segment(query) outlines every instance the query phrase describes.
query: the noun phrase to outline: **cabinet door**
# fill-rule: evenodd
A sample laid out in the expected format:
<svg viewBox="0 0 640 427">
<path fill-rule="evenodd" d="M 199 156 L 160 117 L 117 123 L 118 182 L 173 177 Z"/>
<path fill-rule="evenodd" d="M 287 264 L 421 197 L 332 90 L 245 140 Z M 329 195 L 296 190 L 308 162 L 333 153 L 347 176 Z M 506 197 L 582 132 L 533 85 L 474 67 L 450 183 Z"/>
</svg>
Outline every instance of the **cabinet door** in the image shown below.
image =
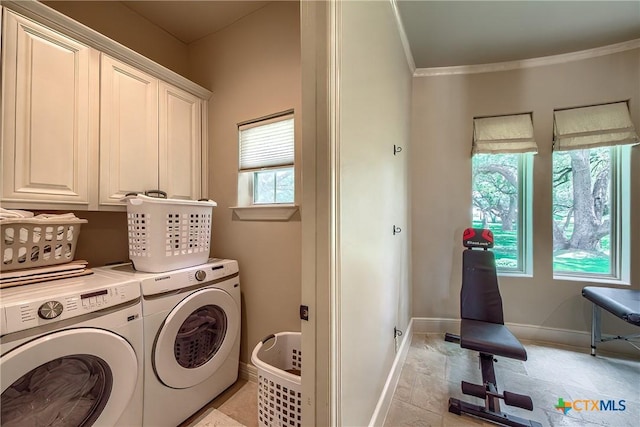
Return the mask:
<svg viewBox="0 0 640 427">
<path fill-rule="evenodd" d="M 100 205 L 125 205 L 119 200 L 128 193 L 156 189 L 158 185 L 158 80 L 138 70 L 103 54 L 101 70 L 100 127 Z"/>
<path fill-rule="evenodd" d="M 160 86 L 159 115 L 159 150 L 160 156 L 159 169 L 160 177 L 159 184 L 161 189 L 167 192 L 169 198 L 186 199 L 199 199 L 201 194 L 202 124 L 202 101 L 196 96 L 161 81 Z"/>
<path fill-rule="evenodd" d="M 2 64 L 3 79 L 2 98 L 2 201 L 5 206 L 18 205 L 28 207 L 62 204 L 80 209 L 86 209 L 89 202 L 89 171 L 96 168 L 90 166 L 97 144 L 97 125 L 98 107 L 97 94 L 99 54 L 94 50 L 54 31 L 5 10 L 3 34 L 4 40 Z"/>
</svg>

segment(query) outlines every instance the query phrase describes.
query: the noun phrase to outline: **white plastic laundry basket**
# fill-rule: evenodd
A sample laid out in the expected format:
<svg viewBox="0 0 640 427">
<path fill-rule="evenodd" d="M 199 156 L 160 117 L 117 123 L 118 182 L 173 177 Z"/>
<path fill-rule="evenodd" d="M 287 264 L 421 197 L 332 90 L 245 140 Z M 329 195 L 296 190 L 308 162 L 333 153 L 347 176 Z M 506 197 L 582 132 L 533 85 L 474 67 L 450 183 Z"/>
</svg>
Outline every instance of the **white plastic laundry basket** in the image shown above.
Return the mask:
<svg viewBox="0 0 640 427">
<path fill-rule="evenodd" d="M 28 268 L 48 266 L 67 263 L 73 261 L 80 232 L 80 225 L 88 222 L 84 219 L 57 219 L 21 218 L 3 220 L 0 224 L 1 228 L 2 252 L 3 259 L 0 265 L 0 271 L 8 271 Z"/>
<path fill-rule="evenodd" d="M 251 361 L 257 367 L 258 375 L 258 418 L 260 427 L 301 427 L 302 390 L 301 383 L 302 354 L 300 348 L 301 332 L 281 332 L 264 338 L 253 350 Z"/>
<path fill-rule="evenodd" d="M 198 201 L 157 198 L 138 194 L 126 196 L 129 254 L 136 270 L 147 272 L 163 272 L 197 265 L 205 263 L 209 257 L 213 207 L 217 206 L 216 202 L 210 200 Z"/>
</svg>

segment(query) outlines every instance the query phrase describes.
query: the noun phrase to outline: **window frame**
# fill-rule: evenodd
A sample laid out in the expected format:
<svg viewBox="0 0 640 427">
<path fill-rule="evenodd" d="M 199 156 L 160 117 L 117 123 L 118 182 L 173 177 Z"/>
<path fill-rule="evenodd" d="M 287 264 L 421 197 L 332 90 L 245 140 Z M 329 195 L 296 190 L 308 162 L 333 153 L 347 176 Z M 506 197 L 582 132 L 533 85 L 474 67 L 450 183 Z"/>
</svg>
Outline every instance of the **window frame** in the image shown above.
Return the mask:
<svg viewBox="0 0 640 427">
<path fill-rule="evenodd" d="M 252 172 L 253 175 L 250 181 L 250 187 L 252 199 L 252 206 L 263 206 L 272 204 L 283 205 L 291 204 L 295 202 L 295 166 L 283 166 L 281 167 L 277 167 L 265 168 L 258 170 Z M 293 175 L 294 182 L 293 183 L 293 200 L 285 202 L 277 202 L 277 193 L 276 195 L 278 181 L 277 180 L 277 173 L 281 171 L 287 171 L 290 170 Z M 273 198 L 274 202 L 256 202 L 257 185 L 255 185 L 258 175 L 265 173 L 270 173 L 274 174 Z"/>
<path fill-rule="evenodd" d="M 296 202 L 299 197 L 296 184 L 298 171 L 296 169 L 296 119 L 294 109 L 290 109 L 262 117 L 238 123 L 237 128 L 238 153 L 237 186 L 237 205 L 231 207 L 236 219 L 245 220 L 287 221 L 299 210 Z M 281 121 L 293 119 L 293 160 L 291 164 L 252 168 L 244 170 L 240 169 L 241 159 L 241 136 L 242 128 L 253 128 Z M 293 175 L 293 201 L 285 202 L 261 203 L 255 203 L 254 182 L 256 178 L 256 174 L 265 171 L 291 168 Z"/>
</svg>

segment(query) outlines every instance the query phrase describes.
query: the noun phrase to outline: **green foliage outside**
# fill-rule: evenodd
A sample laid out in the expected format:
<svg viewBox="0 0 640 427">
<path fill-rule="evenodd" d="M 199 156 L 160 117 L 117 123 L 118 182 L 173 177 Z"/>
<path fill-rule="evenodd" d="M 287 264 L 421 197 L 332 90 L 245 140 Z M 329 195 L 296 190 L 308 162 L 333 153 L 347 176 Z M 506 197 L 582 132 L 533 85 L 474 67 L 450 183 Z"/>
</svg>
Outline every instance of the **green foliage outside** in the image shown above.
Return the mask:
<svg viewBox="0 0 640 427">
<path fill-rule="evenodd" d="M 497 268 L 504 269 L 518 269 L 518 254 L 517 233 L 515 230 L 509 231 L 502 230 L 502 223 L 488 223 L 487 226 L 494 234 L 494 248 L 493 250 L 496 261 Z M 473 228 L 482 228 L 482 221 L 473 221 Z"/>
<path fill-rule="evenodd" d="M 608 254 L 609 246 L 609 239 L 608 236 L 602 239 L 601 244 L 606 253 L 595 254 L 591 252 L 574 250 L 558 251 L 554 252 L 554 271 L 559 272 L 580 272 L 602 274 L 608 274 L 610 271 L 610 262 Z M 517 231 L 502 231 L 502 223 L 487 223 L 488 228 L 494 233 L 494 253 L 496 260 L 496 267 L 503 269 L 517 269 Z M 473 228 L 482 228 L 482 221 L 473 221 Z"/>
<path fill-rule="evenodd" d="M 574 233 L 574 226 L 578 220 L 576 213 L 577 206 L 574 181 L 575 175 L 575 167 L 586 171 L 586 181 L 582 180 L 587 186 L 583 191 L 590 196 L 587 207 L 583 205 L 582 209 L 590 210 L 588 218 L 592 227 L 591 232 L 596 236 L 599 228 L 604 227 L 609 223 L 610 205 L 610 191 L 611 149 L 607 147 L 579 150 L 568 152 L 555 152 L 553 156 L 553 218 L 556 225 L 562 229 L 562 233 L 554 233 L 554 246 L 553 261 L 554 272 L 563 273 L 572 273 L 611 274 L 610 255 L 610 231 L 600 234 L 595 247 L 563 247 L 563 243 L 570 242 Z M 581 158 L 575 154 L 583 154 L 584 164 L 577 161 Z M 585 221 L 584 213 L 581 218 Z"/>
<path fill-rule="evenodd" d="M 558 250 L 554 251 L 553 266 L 555 272 L 564 273 L 581 272 L 595 274 L 608 274 L 611 272 L 610 259 L 610 236 L 606 235 L 600 241 L 601 251 L 597 252 L 573 249 L 567 250 Z M 568 227 L 568 232 L 572 234 L 572 227 Z"/>
<path fill-rule="evenodd" d="M 610 261 L 608 256 L 604 256 L 600 254 L 588 251 L 575 250 L 559 250 L 554 252 L 554 271 L 560 273 L 565 272 L 569 273 L 580 272 L 595 274 L 610 274 Z"/>
<path fill-rule="evenodd" d="M 596 148 L 594 149 L 554 153 L 553 174 L 553 217 L 554 221 L 553 238 L 553 271 L 559 273 L 611 274 L 610 253 L 610 194 L 611 148 Z M 518 181 L 524 177 L 521 169 L 520 154 L 478 154 L 473 156 L 472 164 L 473 168 L 473 226 L 477 228 L 489 228 L 495 236 L 494 251 L 497 267 L 502 270 L 520 270 L 518 263 L 519 254 L 518 227 L 522 226 L 518 213 L 519 199 Z M 574 233 L 574 224 L 576 230 L 580 230 L 580 234 Z M 572 182 L 577 176 L 576 185 Z"/>
</svg>

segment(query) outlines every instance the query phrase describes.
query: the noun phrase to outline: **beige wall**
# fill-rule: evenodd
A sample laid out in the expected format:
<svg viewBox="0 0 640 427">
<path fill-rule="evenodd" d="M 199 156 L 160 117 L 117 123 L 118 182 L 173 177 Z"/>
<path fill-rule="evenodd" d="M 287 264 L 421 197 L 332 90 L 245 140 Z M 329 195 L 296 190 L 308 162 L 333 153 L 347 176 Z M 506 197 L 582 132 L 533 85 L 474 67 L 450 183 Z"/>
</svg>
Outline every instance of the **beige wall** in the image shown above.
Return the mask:
<svg viewBox="0 0 640 427">
<path fill-rule="evenodd" d="M 241 359 L 245 363 L 250 361 L 250 354 L 257 342 L 270 333 L 290 330 L 300 331 L 299 309 L 301 290 L 301 226 L 299 213 L 287 222 L 240 221 L 235 218 L 230 207 L 237 204 L 238 136 L 237 123 L 288 109 L 295 108 L 296 130 L 296 164 L 301 165 L 300 116 L 301 97 L 299 4 L 295 2 L 274 2 L 215 34 L 191 44 L 189 54 L 190 78 L 214 92 L 209 104 L 209 197 L 219 204 L 214 210 L 213 245 L 212 252 L 214 256 L 239 260 L 243 301 Z M 300 167 L 296 171 L 296 198 L 300 199 Z"/>
<path fill-rule="evenodd" d="M 74 211 L 75 215 L 80 218 L 87 219 L 89 223 L 81 225 L 81 230 L 77 244 L 75 258 L 89 261 L 89 267 L 97 267 L 120 262 L 126 262 L 129 260 L 126 213 L 120 212 Z"/>
<path fill-rule="evenodd" d="M 409 159 L 412 154 L 409 144 L 410 138 L 411 74 L 405 57 L 391 4 L 387 2 L 344 2 L 341 6 L 341 46 L 339 80 L 339 134 L 337 152 L 339 157 L 337 235 L 339 258 L 338 301 L 340 345 L 340 386 L 341 426 L 368 426 L 395 357 L 393 326 L 405 331 L 411 315 L 410 298 L 410 241 L 408 173 Z M 403 151 L 394 157 L 393 144 L 401 146 Z M 393 225 L 401 227 L 402 233 L 393 236 Z"/>
<path fill-rule="evenodd" d="M 552 265 L 551 186 L 553 109 L 596 104 L 630 99 L 630 107 L 636 128 L 640 130 L 640 49 L 568 63 L 509 71 L 452 76 L 416 77 L 413 84 L 412 131 L 412 186 L 413 276 L 413 315 L 418 317 L 459 319 L 459 296 L 461 276 L 462 231 L 471 223 L 471 146 L 473 117 L 525 112 L 533 112 L 535 136 L 540 152 L 534 157 L 533 234 L 534 267 L 532 278 L 500 277 L 506 321 L 555 329 L 586 331 L 590 328 L 590 306 L 580 293 L 582 287 L 593 283 L 553 279 Z M 640 289 L 640 146 L 632 148 L 632 228 L 622 231 L 631 235 L 632 287 Z M 614 325 L 618 332 L 627 325 L 611 316 L 604 316 L 607 325 Z"/>
<path fill-rule="evenodd" d="M 186 76 L 188 68 L 187 57 L 187 46 L 179 40 L 141 16 L 118 1 L 41 1 L 46 5 L 66 15 L 166 67 L 179 74 Z"/>
</svg>

